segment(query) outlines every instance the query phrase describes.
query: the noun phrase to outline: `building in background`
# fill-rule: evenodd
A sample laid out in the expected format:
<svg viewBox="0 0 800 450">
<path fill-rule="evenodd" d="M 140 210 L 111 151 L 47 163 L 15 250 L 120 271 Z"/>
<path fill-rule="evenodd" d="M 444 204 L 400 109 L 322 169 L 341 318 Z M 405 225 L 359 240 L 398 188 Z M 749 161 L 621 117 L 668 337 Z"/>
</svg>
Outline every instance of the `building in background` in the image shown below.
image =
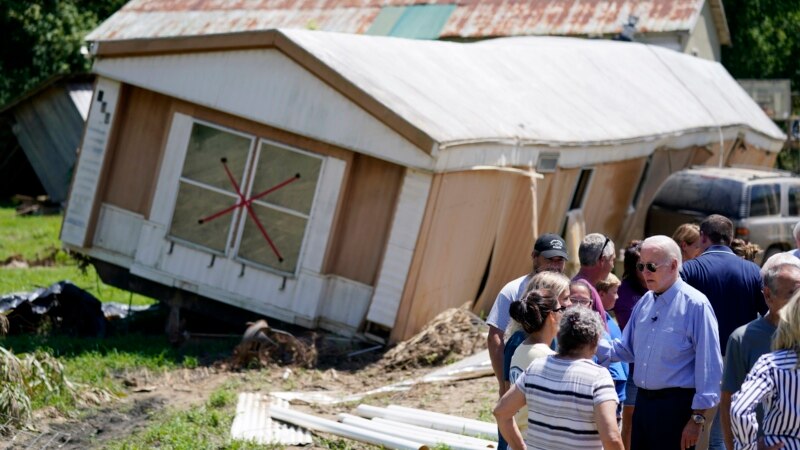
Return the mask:
<svg viewBox="0 0 800 450">
<path fill-rule="evenodd" d="M 603 38 L 614 38 L 623 33 L 625 24 L 635 23 L 633 36 L 636 41 L 660 46 L 720 62 L 720 45 L 731 45 L 730 34 L 721 0 L 482 0 L 440 1 L 399 0 L 255 2 L 223 2 L 211 0 L 180 0 L 165 2 L 146 0 L 132 0 L 88 36 L 89 41 L 140 39 L 248 32 L 279 28 L 310 29 L 346 33 L 376 35 L 421 39 L 468 41 L 517 36 L 557 36 Z"/>
</svg>

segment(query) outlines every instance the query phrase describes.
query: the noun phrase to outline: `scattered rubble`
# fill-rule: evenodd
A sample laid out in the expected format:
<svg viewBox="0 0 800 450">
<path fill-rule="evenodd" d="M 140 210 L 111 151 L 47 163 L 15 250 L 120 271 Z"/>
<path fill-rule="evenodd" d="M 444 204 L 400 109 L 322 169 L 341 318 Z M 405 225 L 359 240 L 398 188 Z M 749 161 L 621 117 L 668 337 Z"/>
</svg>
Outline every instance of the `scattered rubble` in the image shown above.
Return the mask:
<svg viewBox="0 0 800 450">
<path fill-rule="evenodd" d="M 259 367 L 267 367 L 270 363 L 289 364 L 310 368 L 316 364 L 317 358 L 317 352 L 315 344 L 316 335 L 312 335 L 308 343 L 304 342 L 288 332 L 272 328 L 263 319 L 249 324 L 240 343 L 235 348 L 229 362 L 231 368 L 235 369 Z"/>
<path fill-rule="evenodd" d="M 439 314 L 421 331 L 411 338 L 400 343 L 385 354 L 381 362 L 385 367 L 393 369 L 428 367 L 449 363 L 462 357 L 471 355 L 486 347 L 486 337 L 487 329 L 484 321 L 468 310 L 459 308 L 451 308 Z"/>
</svg>

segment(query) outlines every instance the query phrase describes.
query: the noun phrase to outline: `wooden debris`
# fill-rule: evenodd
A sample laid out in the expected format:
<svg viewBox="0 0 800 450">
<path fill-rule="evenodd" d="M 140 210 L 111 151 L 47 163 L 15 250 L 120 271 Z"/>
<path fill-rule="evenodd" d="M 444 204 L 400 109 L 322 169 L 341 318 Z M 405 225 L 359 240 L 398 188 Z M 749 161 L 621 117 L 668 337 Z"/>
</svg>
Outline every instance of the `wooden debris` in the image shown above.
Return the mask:
<svg viewBox="0 0 800 450">
<path fill-rule="evenodd" d="M 231 362 L 232 368 L 263 367 L 271 363 L 276 363 L 284 365 L 293 365 L 311 368 L 316 364 L 317 354 L 313 335 L 309 344 L 304 342 L 287 332 L 269 327 L 264 319 L 250 324 L 243 336 L 242 340 L 235 349 Z"/>
<path fill-rule="evenodd" d="M 421 331 L 411 338 L 400 343 L 385 354 L 382 363 L 385 367 L 395 369 L 422 367 L 446 364 L 463 356 L 471 355 L 486 347 L 486 337 L 487 329 L 484 321 L 468 310 L 459 308 L 451 308 L 438 315 Z"/>
</svg>

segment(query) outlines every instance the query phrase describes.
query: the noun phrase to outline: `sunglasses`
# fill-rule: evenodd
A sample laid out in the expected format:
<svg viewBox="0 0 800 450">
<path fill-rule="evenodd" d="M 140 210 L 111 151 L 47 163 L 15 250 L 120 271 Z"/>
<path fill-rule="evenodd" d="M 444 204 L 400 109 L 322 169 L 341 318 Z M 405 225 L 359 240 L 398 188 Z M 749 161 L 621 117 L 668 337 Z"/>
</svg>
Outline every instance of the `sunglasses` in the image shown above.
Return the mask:
<svg viewBox="0 0 800 450">
<path fill-rule="evenodd" d="M 638 263 L 637 262 L 636 267 L 639 272 L 644 272 L 645 269 L 652 273 L 655 273 L 659 267 L 660 267 L 666 264 L 656 264 L 651 262 L 646 264 Z"/>
<path fill-rule="evenodd" d="M 597 261 L 599 261 L 603 258 L 603 254 L 606 247 L 610 241 L 610 238 L 607 236 L 605 236 L 605 240 L 603 246 L 602 246 L 598 256 Z"/>
</svg>

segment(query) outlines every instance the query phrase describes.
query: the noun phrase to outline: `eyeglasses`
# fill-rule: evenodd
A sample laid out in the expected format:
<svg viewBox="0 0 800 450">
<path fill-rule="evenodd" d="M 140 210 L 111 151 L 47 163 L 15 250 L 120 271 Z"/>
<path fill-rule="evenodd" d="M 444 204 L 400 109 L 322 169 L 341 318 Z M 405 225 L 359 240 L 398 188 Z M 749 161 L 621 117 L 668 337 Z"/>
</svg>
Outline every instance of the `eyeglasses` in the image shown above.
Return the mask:
<svg viewBox="0 0 800 450">
<path fill-rule="evenodd" d="M 554 313 L 559 313 L 559 312 L 563 313 L 567 308 L 568 307 L 562 306 L 553 310 Z"/>
<path fill-rule="evenodd" d="M 592 302 L 592 300 L 587 298 L 579 297 L 571 297 L 573 296 L 569 297 L 570 301 L 575 304 L 586 305 L 590 305 Z"/>
<path fill-rule="evenodd" d="M 598 256 L 596 261 L 600 261 L 601 260 L 603 256 L 604 250 L 610 241 L 610 238 L 607 236 L 605 236 L 605 240 L 603 246 L 602 246 Z"/>
<path fill-rule="evenodd" d="M 638 263 L 637 262 L 636 267 L 639 272 L 644 272 L 645 268 L 651 273 L 655 273 L 659 267 L 660 267 L 666 264 L 656 264 L 651 262 L 646 264 Z"/>
</svg>

